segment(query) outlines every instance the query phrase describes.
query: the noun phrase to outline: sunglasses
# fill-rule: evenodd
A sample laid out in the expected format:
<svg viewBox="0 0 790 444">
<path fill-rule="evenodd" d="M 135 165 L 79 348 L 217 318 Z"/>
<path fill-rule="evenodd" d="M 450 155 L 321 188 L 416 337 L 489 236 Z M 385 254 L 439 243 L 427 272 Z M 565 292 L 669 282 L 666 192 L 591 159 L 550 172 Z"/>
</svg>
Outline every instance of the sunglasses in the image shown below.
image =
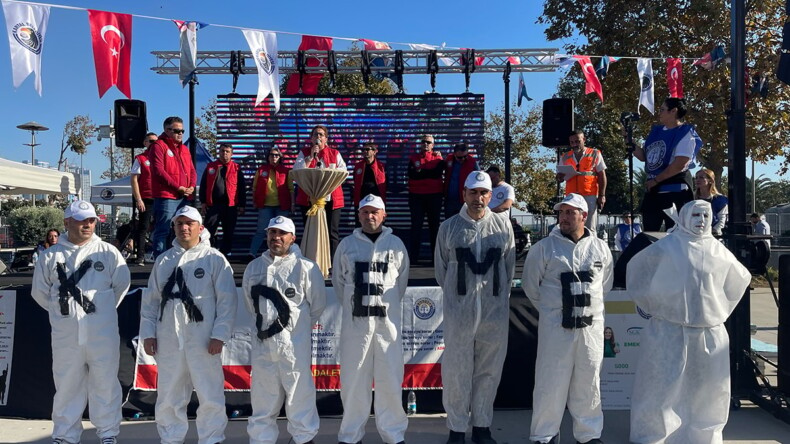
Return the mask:
<svg viewBox="0 0 790 444">
<path fill-rule="evenodd" d="M 435 142 L 424 140 L 422 140 L 421 143 L 424 144 L 432 144 Z"/>
<path fill-rule="evenodd" d="M 166 130 L 172 132 L 175 134 L 184 134 L 185 132 L 185 130 L 183 129 L 175 129 L 169 128 Z"/>
<path fill-rule="evenodd" d="M 281 157 L 281 155 L 276 153 L 269 153 L 269 156 L 280 157 Z"/>
</svg>

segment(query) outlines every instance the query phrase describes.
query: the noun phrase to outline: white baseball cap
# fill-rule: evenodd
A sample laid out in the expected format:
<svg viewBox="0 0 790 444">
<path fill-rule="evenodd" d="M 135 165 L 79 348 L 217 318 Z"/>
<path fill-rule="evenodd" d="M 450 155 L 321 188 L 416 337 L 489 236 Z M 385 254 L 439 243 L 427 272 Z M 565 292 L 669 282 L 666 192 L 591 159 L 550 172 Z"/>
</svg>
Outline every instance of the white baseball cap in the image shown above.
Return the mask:
<svg viewBox="0 0 790 444">
<path fill-rule="evenodd" d="M 76 200 L 69 205 L 64 211 L 64 218 L 71 218 L 75 220 L 82 221 L 89 218 L 97 218 L 94 206 L 88 202 L 83 200 Z"/>
<path fill-rule="evenodd" d="M 276 228 L 289 233 L 295 234 L 295 226 L 293 222 L 290 218 L 282 216 L 278 216 L 270 219 L 267 229 Z"/>
<path fill-rule="evenodd" d="M 484 171 L 472 171 L 468 176 L 464 184 L 465 188 L 469 189 L 482 188 L 491 191 L 492 189 L 492 184 L 490 176 Z"/>
<path fill-rule="evenodd" d="M 560 209 L 563 204 L 571 206 L 577 208 L 586 213 L 588 212 L 588 206 L 586 200 L 581 195 L 574 193 L 570 193 L 560 202 L 554 205 L 554 210 L 556 211 L 560 210 Z"/>
<path fill-rule="evenodd" d="M 175 222 L 177 218 L 183 216 L 197 222 L 202 225 L 203 221 L 202 217 L 199 211 L 195 208 L 191 206 L 184 206 L 176 211 L 176 212 L 170 221 Z"/>
<path fill-rule="evenodd" d="M 360 209 L 368 206 L 379 209 L 385 210 L 385 205 L 383 200 L 381 197 L 371 194 L 369 194 L 360 201 L 359 206 Z"/>
</svg>

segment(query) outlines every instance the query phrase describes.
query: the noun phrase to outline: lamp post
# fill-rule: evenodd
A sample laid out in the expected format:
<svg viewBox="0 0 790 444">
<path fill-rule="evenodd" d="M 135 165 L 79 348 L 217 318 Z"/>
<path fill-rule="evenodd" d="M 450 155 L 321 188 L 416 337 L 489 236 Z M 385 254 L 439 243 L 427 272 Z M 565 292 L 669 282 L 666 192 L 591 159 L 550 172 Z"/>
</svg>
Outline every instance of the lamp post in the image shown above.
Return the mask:
<svg viewBox="0 0 790 444">
<path fill-rule="evenodd" d="M 17 128 L 27 131 L 31 132 L 31 144 L 23 144 L 31 148 L 31 166 L 35 166 L 35 159 L 34 153 L 36 145 L 37 146 L 41 144 L 36 143 L 36 132 L 45 131 L 50 129 L 34 121 L 31 121 L 17 126 Z M 35 207 L 35 194 L 31 194 L 32 205 Z"/>
</svg>

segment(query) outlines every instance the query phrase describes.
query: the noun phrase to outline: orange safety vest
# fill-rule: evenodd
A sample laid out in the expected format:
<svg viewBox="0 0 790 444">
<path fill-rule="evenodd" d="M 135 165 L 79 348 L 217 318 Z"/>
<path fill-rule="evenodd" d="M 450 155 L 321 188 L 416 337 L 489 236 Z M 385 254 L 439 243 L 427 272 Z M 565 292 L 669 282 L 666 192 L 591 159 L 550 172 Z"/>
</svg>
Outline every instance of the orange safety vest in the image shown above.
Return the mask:
<svg viewBox="0 0 790 444">
<path fill-rule="evenodd" d="M 577 163 L 573 150 L 566 152 L 561 159 L 561 164 L 573 166 L 577 170 L 577 175 L 566 181 L 565 194 L 576 193 L 585 196 L 598 196 L 598 181 L 597 174 L 595 170 L 600 154 L 599 150 L 593 148 L 585 147 L 580 161 Z"/>
</svg>

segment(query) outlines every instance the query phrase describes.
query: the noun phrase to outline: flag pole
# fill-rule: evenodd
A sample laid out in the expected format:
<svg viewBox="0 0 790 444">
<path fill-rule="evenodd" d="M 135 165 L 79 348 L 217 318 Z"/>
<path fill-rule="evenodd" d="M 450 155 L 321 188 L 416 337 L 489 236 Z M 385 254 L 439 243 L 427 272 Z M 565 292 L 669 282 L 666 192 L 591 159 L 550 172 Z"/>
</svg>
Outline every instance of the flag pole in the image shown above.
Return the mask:
<svg viewBox="0 0 790 444">
<path fill-rule="evenodd" d="M 509 91 L 511 67 L 511 63 L 509 60 L 505 66 L 503 77 L 505 91 L 504 92 L 504 100 L 505 104 L 504 111 L 504 143 L 505 165 L 505 182 L 510 183 L 511 181 L 511 147 L 510 124 L 510 112 Z"/>
<path fill-rule="evenodd" d="M 189 141 L 189 150 L 193 164 L 197 168 L 196 159 L 196 147 L 195 124 L 195 86 L 197 83 L 197 76 L 195 73 L 189 81 L 189 132 L 190 136 Z"/>
</svg>

